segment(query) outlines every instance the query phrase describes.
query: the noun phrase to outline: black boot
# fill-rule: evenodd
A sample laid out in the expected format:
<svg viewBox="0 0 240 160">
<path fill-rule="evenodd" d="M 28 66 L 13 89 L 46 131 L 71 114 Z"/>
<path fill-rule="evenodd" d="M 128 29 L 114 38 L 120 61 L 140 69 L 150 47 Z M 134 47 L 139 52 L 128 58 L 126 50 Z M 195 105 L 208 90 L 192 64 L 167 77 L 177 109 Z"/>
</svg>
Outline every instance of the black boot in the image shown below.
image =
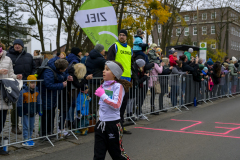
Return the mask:
<svg viewBox="0 0 240 160">
<path fill-rule="evenodd" d="M 0 150 L 0 155 L 8 155 L 8 152 L 4 151 L 2 147 Z"/>
</svg>

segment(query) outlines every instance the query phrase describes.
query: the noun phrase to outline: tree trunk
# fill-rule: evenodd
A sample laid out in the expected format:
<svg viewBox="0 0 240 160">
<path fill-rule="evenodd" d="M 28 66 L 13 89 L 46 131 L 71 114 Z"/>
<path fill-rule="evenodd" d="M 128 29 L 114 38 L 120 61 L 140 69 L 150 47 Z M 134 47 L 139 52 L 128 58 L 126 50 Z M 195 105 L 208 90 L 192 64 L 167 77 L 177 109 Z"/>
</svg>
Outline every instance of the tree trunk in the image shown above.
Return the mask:
<svg viewBox="0 0 240 160">
<path fill-rule="evenodd" d="M 123 12 L 125 4 L 125 2 L 124 4 L 125 0 L 122 0 L 122 3 L 120 13 L 118 25 L 118 31 L 122 30 L 121 29 L 121 25 L 123 16 Z"/>
</svg>

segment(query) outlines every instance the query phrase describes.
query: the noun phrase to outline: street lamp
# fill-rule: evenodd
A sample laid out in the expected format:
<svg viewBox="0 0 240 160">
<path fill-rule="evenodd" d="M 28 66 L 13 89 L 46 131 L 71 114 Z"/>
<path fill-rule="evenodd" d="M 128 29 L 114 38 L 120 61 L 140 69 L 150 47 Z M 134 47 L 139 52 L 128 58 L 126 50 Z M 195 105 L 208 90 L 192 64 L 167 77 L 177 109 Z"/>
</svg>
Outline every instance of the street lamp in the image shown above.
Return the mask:
<svg viewBox="0 0 240 160">
<path fill-rule="evenodd" d="M 50 51 L 52 51 L 52 46 L 51 39 L 49 38 L 44 38 L 50 40 Z"/>
</svg>

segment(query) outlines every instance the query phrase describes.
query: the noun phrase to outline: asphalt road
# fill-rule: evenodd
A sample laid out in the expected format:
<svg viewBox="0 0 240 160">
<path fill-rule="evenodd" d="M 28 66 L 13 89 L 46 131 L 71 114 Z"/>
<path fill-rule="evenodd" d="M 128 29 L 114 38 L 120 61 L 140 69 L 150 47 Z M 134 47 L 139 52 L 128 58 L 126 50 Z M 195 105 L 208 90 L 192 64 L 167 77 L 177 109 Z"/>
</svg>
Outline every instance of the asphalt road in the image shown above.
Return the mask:
<svg viewBox="0 0 240 160">
<path fill-rule="evenodd" d="M 240 160 L 240 97 L 234 99 L 226 100 L 220 103 L 218 102 L 213 102 L 216 104 L 205 107 L 195 108 L 190 108 L 190 111 L 189 111 L 159 120 L 154 121 L 153 123 L 144 125 L 144 124 L 135 126 L 129 130 L 134 134 L 130 135 L 124 135 L 123 139 L 123 143 L 125 150 L 131 159 L 136 160 L 212 160 Z M 66 160 L 70 159 L 87 160 L 91 160 L 93 156 L 93 152 L 94 142 L 92 141 L 71 148 L 34 158 L 33 160 Z M 105 159 L 109 160 L 111 159 L 108 153 Z"/>
</svg>

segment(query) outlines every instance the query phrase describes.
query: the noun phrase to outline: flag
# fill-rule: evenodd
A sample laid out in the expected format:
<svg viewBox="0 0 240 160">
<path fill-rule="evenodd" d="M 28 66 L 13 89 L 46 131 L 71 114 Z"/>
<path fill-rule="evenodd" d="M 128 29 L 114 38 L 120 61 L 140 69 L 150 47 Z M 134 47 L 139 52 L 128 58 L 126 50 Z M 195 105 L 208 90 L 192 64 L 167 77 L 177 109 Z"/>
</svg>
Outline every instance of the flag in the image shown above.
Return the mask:
<svg viewBox="0 0 240 160">
<path fill-rule="evenodd" d="M 102 44 L 103 45 L 105 50 L 107 51 L 110 46 L 115 42 L 117 41 L 118 37 L 117 20 L 115 11 L 113 7 L 109 1 L 107 0 L 86 0 L 88 1 L 84 2 L 75 16 L 75 20 L 80 26 L 91 41 L 94 45 L 98 44 Z"/>
</svg>

